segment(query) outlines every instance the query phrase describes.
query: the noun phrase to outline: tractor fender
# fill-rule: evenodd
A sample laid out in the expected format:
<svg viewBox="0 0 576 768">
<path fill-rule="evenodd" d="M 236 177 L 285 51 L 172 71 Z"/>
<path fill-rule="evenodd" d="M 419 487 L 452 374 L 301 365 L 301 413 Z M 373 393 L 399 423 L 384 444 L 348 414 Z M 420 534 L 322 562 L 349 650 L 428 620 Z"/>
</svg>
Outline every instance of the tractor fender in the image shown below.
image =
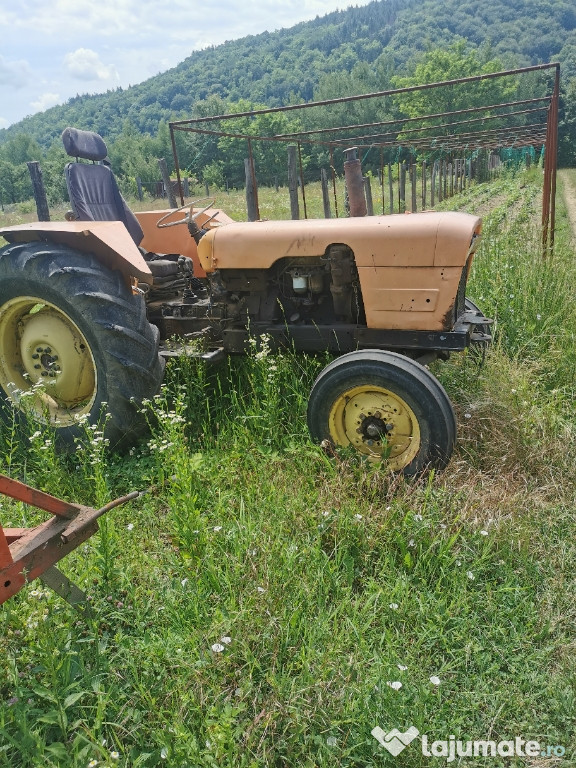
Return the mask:
<svg viewBox="0 0 576 768">
<path fill-rule="evenodd" d="M 36 222 L 8 227 L 0 228 L 0 235 L 10 243 L 20 243 L 40 241 L 66 245 L 81 253 L 92 254 L 108 269 L 120 271 L 129 283 L 133 277 L 142 282 L 151 284 L 153 279 L 148 265 L 122 222 L 95 222 L 73 221 L 71 222 Z"/>
</svg>

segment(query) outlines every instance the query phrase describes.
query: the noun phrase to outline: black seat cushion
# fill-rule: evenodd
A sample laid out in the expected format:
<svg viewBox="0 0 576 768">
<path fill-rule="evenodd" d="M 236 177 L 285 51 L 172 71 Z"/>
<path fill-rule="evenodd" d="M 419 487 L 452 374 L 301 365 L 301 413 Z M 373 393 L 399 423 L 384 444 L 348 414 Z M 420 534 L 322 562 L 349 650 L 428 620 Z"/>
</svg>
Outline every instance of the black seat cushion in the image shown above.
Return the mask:
<svg viewBox="0 0 576 768">
<path fill-rule="evenodd" d="M 119 190 L 115 177 L 109 166 L 104 164 L 94 164 L 94 161 L 103 161 L 107 153 L 106 144 L 98 134 L 71 128 L 66 128 L 62 135 L 64 146 L 69 155 L 93 161 L 93 163 L 72 162 L 65 167 L 65 175 L 70 200 L 73 211 L 79 221 L 120 221 L 124 223 L 135 244 L 139 245 L 143 238 L 143 231 L 136 217 L 128 207 Z"/>
<path fill-rule="evenodd" d="M 71 163 L 66 166 L 65 173 L 70 200 L 73 210 L 78 219 L 82 221 L 122 221 L 136 244 L 138 246 L 143 238 L 143 231 L 137 219 L 127 206 L 120 193 L 114 176 L 110 168 L 104 165 L 91 165 L 76 163 Z"/>
</svg>

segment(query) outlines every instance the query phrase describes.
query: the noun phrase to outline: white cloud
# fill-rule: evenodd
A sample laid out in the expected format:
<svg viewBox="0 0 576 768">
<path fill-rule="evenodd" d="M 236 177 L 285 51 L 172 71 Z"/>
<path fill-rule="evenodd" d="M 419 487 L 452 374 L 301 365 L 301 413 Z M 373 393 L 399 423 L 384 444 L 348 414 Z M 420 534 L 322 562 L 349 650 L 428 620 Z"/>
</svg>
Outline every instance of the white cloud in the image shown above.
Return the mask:
<svg viewBox="0 0 576 768">
<path fill-rule="evenodd" d="M 57 104 L 61 101 L 60 95 L 55 93 L 43 93 L 37 100 L 29 103 L 37 112 L 43 111 Z"/>
<path fill-rule="evenodd" d="M 105 65 L 98 54 L 93 50 L 85 48 L 79 48 L 65 55 L 63 62 L 66 70 L 69 75 L 76 79 L 87 81 L 117 79 L 118 75 L 114 67 Z"/>
<path fill-rule="evenodd" d="M 138 0 L 102 0 L 98 3 L 88 0 L 26 0 L 26 8 L 21 8 L 22 2 L 0 9 L 0 27 L 31 32 L 31 24 L 39 28 L 46 37 L 56 36 L 61 39 L 79 34 L 91 35 L 114 34 L 122 29 L 129 35 L 132 31 L 131 27 L 137 29 L 139 4 Z M 142 0 L 146 4 L 150 0 Z"/>
<path fill-rule="evenodd" d="M 0 63 L 0 101 L 3 116 L 12 123 L 22 119 L 31 109 L 40 110 L 66 100 L 80 92 L 94 93 L 118 86 L 127 87 L 138 83 L 159 72 L 175 66 L 195 50 L 267 31 L 271 32 L 352 4 L 363 5 L 371 0 L 277 0 L 221 0 L 217 13 L 198 14 L 198 4 L 185 0 L 172 0 L 168 3 L 155 0 L 55 0 L 21 0 L 17 2 L 0 1 L 0 29 L 5 30 L 2 40 Z"/>
<path fill-rule="evenodd" d="M 25 60 L 15 61 L 7 61 L 0 55 L 0 85 L 9 85 L 16 89 L 21 88 L 27 85 L 30 79 L 30 68 L 28 64 Z"/>
<path fill-rule="evenodd" d="M 10 123 L 8 119 L 1 117 L 0 118 L 0 128 L 3 128 L 8 127 L 8 126 Z"/>
</svg>

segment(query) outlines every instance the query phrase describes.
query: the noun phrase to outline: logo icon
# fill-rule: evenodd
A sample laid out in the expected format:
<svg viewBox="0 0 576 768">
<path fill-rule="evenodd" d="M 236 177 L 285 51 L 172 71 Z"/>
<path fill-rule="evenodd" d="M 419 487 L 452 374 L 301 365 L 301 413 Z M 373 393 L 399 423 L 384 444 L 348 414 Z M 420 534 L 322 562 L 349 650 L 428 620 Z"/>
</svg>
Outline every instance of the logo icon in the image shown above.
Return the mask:
<svg viewBox="0 0 576 768">
<path fill-rule="evenodd" d="M 395 728 L 387 733 L 381 728 L 377 725 L 371 732 L 375 739 L 395 757 L 419 735 L 418 729 L 412 726 L 404 733 Z"/>
</svg>

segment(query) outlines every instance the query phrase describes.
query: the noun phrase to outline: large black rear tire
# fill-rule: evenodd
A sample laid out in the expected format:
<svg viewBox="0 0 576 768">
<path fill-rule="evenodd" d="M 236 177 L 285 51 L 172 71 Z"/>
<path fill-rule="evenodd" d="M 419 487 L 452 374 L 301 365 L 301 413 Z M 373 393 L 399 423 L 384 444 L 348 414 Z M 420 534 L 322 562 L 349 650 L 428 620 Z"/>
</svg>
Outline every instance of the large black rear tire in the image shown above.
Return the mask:
<svg viewBox="0 0 576 768">
<path fill-rule="evenodd" d="M 163 377 L 164 363 L 158 354 L 159 331 L 147 321 L 144 298 L 133 293 L 120 272 L 107 269 L 92 255 L 78 252 L 64 245 L 32 242 L 10 245 L 0 250 L 0 396 L 4 411 L 16 409 L 19 419 L 51 424 L 56 428 L 59 444 L 70 446 L 85 433 L 81 423 L 99 424 L 106 413 L 105 434 L 113 447 L 132 443 L 146 427 L 146 420 L 138 409 L 138 403 L 157 394 Z"/>
<path fill-rule="evenodd" d="M 393 352 L 378 350 L 361 350 L 342 355 L 326 367 L 317 378 L 311 391 L 308 406 L 308 426 L 313 439 L 344 447 L 350 446 L 371 460 L 384 460 L 391 470 L 413 475 L 432 468 L 443 468 L 450 459 L 456 439 L 456 421 L 451 403 L 442 385 L 426 368 L 413 360 Z"/>
</svg>

